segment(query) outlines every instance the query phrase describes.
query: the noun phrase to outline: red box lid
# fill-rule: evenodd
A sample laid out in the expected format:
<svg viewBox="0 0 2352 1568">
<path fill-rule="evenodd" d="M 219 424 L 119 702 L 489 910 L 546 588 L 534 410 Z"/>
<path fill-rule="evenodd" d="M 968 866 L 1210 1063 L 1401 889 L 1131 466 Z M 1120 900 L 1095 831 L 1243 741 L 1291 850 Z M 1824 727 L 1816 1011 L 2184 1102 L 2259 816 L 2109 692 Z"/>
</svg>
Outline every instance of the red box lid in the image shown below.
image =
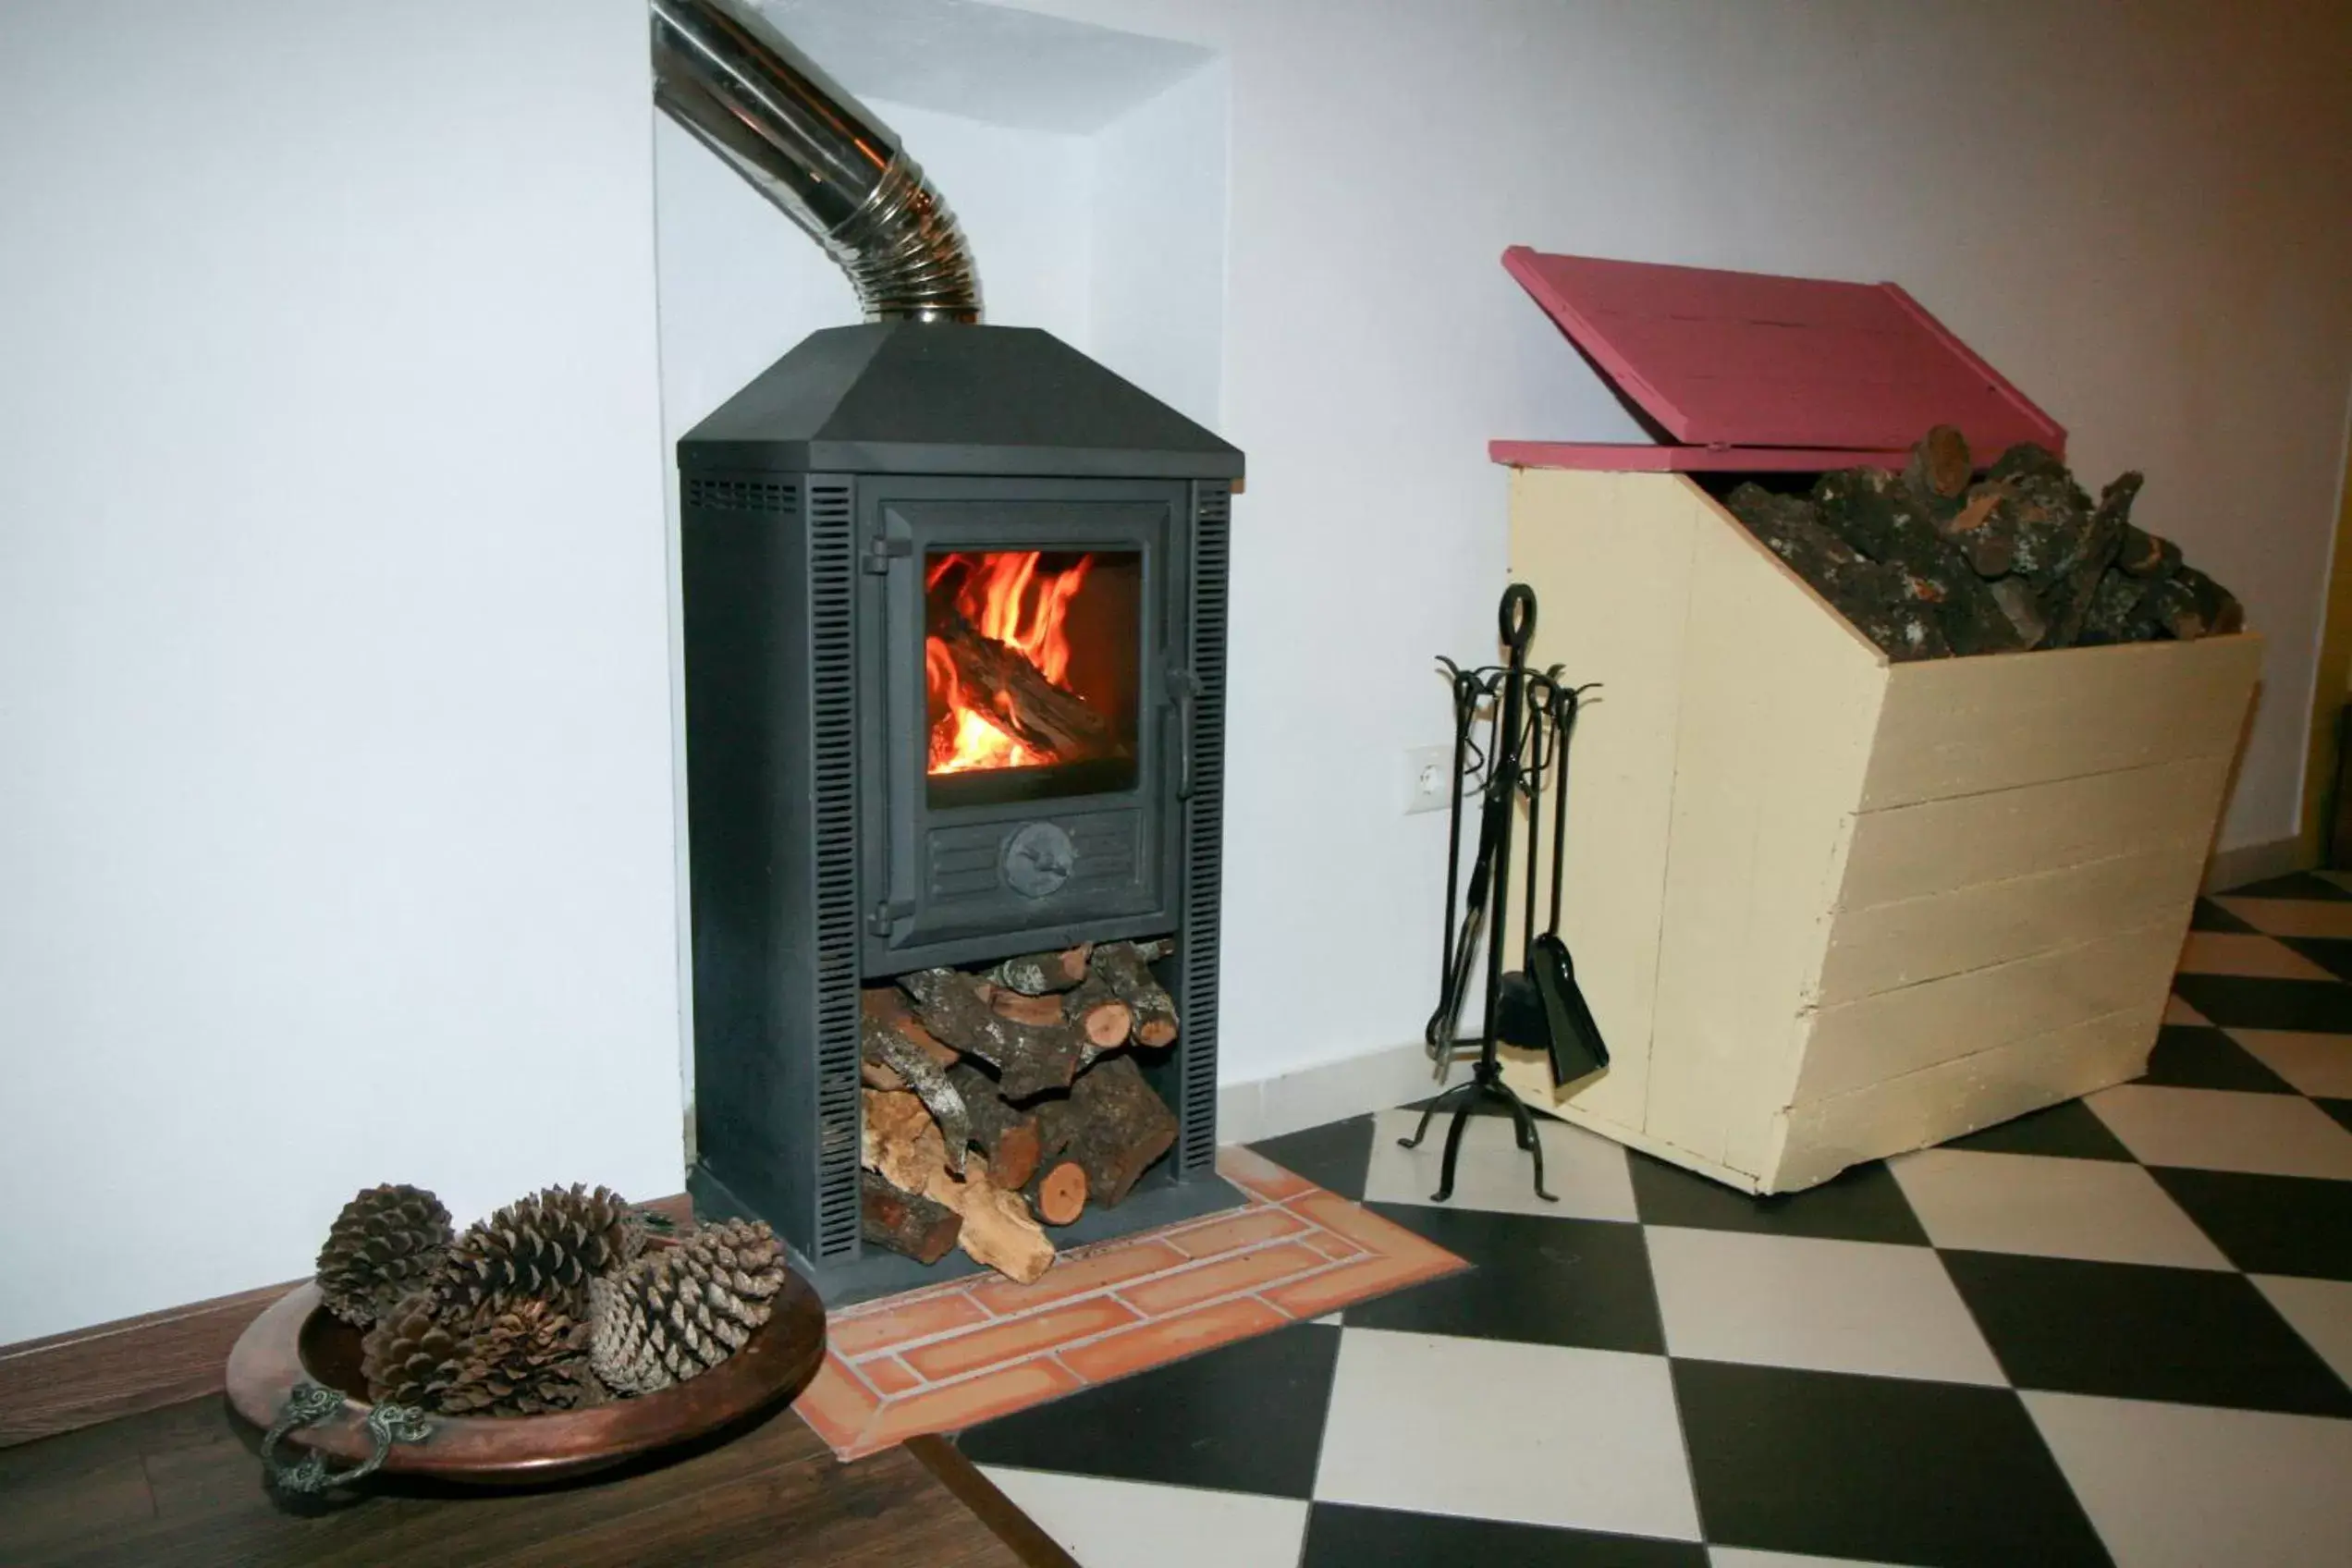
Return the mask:
<svg viewBox="0 0 2352 1568">
<path fill-rule="evenodd" d="M 1513 246 L 1502 256 L 1505 267 L 1591 361 L 1676 444 L 1653 445 L 1494 441 L 1493 459 L 1524 466 L 1648 470 L 1817 469 L 1905 460 L 1910 446 L 1938 423 L 1959 426 L 1981 461 L 2021 441 L 2037 442 L 2063 457 L 2066 432 L 1899 288 L 1546 253 Z"/>
</svg>

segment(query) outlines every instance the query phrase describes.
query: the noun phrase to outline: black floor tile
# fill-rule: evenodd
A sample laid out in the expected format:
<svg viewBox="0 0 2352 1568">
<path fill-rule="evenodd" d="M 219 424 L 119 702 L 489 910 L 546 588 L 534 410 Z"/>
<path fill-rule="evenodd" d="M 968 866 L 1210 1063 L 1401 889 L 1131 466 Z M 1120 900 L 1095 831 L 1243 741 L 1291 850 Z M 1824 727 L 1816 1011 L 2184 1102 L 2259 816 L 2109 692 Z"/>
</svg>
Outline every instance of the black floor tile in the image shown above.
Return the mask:
<svg viewBox="0 0 2352 1568">
<path fill-rule="evenodd" d="M 2229 897 L 2342 900 L 2352 899 L 2352 895 L 2333 882 L 2308 872 L 2297 872 L 2223 890 Z"/>
<path fill-rule="evenodd" d="M 1950 1141 L 1943 1146 L 1971 1151 L 2131 1161 L 2131 1153 L 2081 1100 L 2069 1100 Z"/>
<path fill-rule="evenodd" d="M 2168 1024 L 2161 1028 L 2150 1055 L 2148 1071 L 2138 1082 L 2152 1085 L 2284 1094 L 2295 1094 L 2294 1087 L 2216 1027 Z"/>
<path fill-rule="evenodd" d="M 1343 1317 L 1348 1326 L 1661 1354 L 1664 1344 L 1647 1249 L 1639 1226 L 1628 1223 L 1501 1213 L 1429 1206 L 1378 1203 L 1367 1207 L 1468 1260 L 1473 1268 L 1346 1308 Z"/>
<path fill-rule="evenodd" d="M 1359 1202 L 1363 1197 L 1374 1133 L 1374 1117 L 1364 1115 L 1260 1141 L 1249 1146 L 1280 1166 L 1334 1193 Z"/>
<path fill-rule="evenodd" d="M 2348 1130 L 2352 1132 L 2352 1099 L 2313 1097 L 2313 1102 Z"/>
<path fill-rule="evenodd" d="M 1334 1327 L 1302 1323 L 985 1423 L 960 1435 L 957 1445 L 974 1462 L 1305 1499 L 1311 1493 L 1341 1331 Z"/>
<path fill-rule="evenodd" d="M 2345 980 L 2352 980 L 2352 939 L 2326 937 L 2277 937 L 2284 945 Z"/>
<path fill-rule="evenodd" d="M 1880 1160 L 1852 1168 L 1829 1182 L 1802 1192 L 1758 1198 L 1637 1152 L 1628 1156 L 1638 1214 L 1644 1223 L 1841 1240 L 1925 1244 L 1928 1239 L 1893 1177 Z"/>
<path fill-rule="evenodd" d="M 2257 931 L 2254 925 L 2209 899 L 2200 897 L 2195 902 L 2191 924 L 2194 930 L 2244 934 Z"/>
<path fill-rule="evenodd" d="M 2174 990 L 2211 1023 L 2227 1028 L 2258 1028 L 2352 1034 L 2352 986 L 2331 980 L 2279 979 L 2220 974 L 2183 974 L 2174 978 Z"/>
<path fill-rule="evenodd" d="M 2241 1274 L 1987 1253 L 1946 1251 L 1942 1261 L 2007 1376 L 2015 1387 L 2141 1400 L 2352 1417 L 2352 1394 Z"/>
<path fill-rule="evenodd" d="M 2236 1266 L 2250 1273 L 2297 1275 L 2352 1281 L 2352 1182 L 2213 1170 L 2156 1168 L 2150 1173 Z"/>
<path fill-rule="evenodd" d="M 2066 1568 L 2111 1562 L 2017 1396 L 2008 1390 L 1682 1360 L 1672 1368 L 1702 1519 L 1709 1542 L 1765 1550 L 1948 1568 Z"/>
<path fill-rule="evenodd" d="M 1299 1568 L 1707 1568 L 1709 1557 L 1702 1545 L 1462 1517 L 1405 1513 L 1318 1502 L 1310 1513 Z"/>
</svg>

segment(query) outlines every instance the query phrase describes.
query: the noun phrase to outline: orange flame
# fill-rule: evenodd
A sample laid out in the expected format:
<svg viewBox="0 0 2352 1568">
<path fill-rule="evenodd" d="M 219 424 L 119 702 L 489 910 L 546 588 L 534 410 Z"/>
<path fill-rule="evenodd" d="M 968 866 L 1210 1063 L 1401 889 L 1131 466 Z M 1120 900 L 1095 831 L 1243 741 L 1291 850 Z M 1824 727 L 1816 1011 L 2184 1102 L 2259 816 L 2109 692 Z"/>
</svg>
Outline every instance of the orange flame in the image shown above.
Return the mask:
<svg viewBox="0 0 2352 1568">
<path fill-rule="evenodd" d="M 951 553 L 938 557 L 926 576 L 926 590 L 936 592 L 948 574 L 961 564 L 966 573 L 956 593 L 955 610 L 982 635 L 1018 652 L 1048 681 L 1063 687 L 1072 654 L 1065 627 L 1069 607 L 1094 562 L 1085 556 L 1065 570 L 1040 572 L 1041 552 Z M 925 643 L 926 681 L 933 708 L 944 712 L 930 734 L 927 772 L 937 775 L 975 770 L 1048 766 L 1060 759 L 1025 744 L 1002 727 L 982 693 L 966 693 L 943 640 L 933 635 Z"/>
</svg>

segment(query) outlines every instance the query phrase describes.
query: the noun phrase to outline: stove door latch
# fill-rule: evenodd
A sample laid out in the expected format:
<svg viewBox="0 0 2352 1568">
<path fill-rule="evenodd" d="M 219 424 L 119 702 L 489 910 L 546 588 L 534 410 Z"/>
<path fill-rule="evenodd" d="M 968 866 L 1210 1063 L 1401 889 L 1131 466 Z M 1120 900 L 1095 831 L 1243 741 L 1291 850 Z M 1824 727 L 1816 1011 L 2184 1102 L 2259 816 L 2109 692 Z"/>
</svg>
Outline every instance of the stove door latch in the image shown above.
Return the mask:
<svg viewBox="0 0 2352 1568">
<path fill-rule="evenodd" d="M 877 901 L 869 913 L 867 926 L 871 935 L 886 937 L 892 935 L 896 923 L 917 913 L 918 904 L 913 900 L 885 900 Z"/>
<path fill-rule="evenodd" d="M 912 538 L 879 535 L 869 540 L 862 562 L 864 572 L 875 575 L 887 575 L 893 559 L 911 558 L 915 551 Z"/>
</svg>

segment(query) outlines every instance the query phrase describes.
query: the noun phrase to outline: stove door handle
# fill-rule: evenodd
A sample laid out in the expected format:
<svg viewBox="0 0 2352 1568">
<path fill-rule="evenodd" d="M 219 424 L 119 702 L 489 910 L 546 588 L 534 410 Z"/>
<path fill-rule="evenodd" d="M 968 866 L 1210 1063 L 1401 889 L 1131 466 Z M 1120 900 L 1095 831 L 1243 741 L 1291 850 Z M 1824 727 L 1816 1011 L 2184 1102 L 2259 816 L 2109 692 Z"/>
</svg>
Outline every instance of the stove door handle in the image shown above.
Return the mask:
<svg viewBox="0 0 2352 1568">
<path fill-rule="evenodd" d="M 1196 701 L 1200 694 L 1200 685 L 1195 676 L 1186 668 L 1170 670 L 1168 679 L 1171 701 L 1177 715 L 1178 778 L 1175 793 L 1179 801 L 1190 800 L 1194 789 L 1194 731 Z"/>
</svg>

